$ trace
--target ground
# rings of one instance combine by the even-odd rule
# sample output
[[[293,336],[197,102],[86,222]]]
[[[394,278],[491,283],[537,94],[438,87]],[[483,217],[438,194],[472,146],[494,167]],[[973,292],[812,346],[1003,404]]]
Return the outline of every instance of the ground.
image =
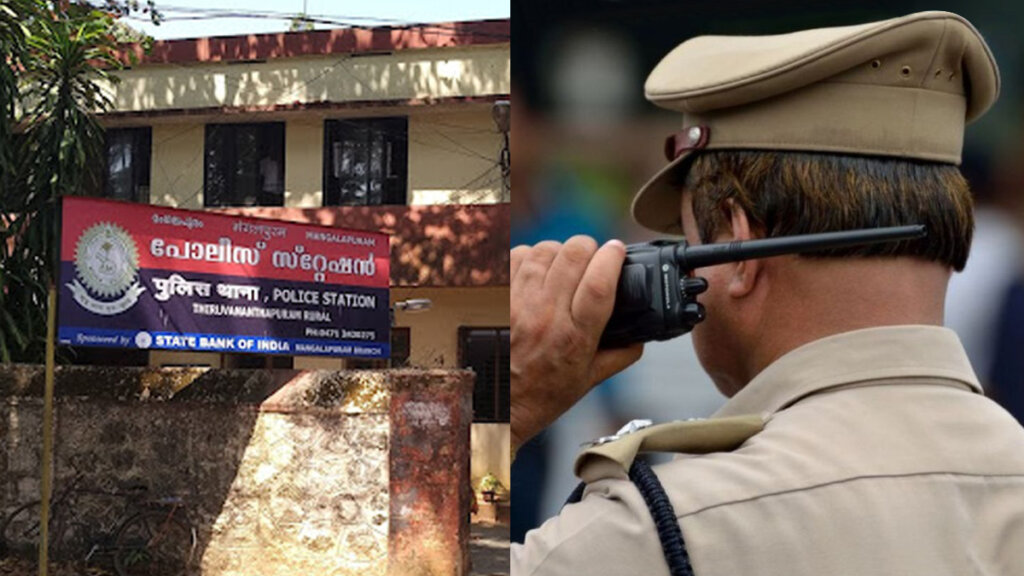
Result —
[[[35,561],[24,560],[9,558],[0,559],[0,576],[33,576],[38,574],[37,565]],[[100,568],[90,569],[84,571],[78,566],[71,563],[62,564],[58,563],[51,563],[51,567],[49,571],[49,576],[112,576],[114,573],[112,569],[109,570]]]
[[[509,527],[505,525],[490,525],[477,523],[472,525],[470,547],[472,566],[471,576],[508,576],[510,572],[509,544]],[[16,561],[12,559],[1,559],[0,564],[0,576],[30,576],[37,573],[35,563],[30,561]],[[74,568],[69,566],[55,566],[50,573],[54,576],[79,576]],[[95,576],[104,576],[111,573],[97,569]]]
[[[470,547],[472,566],[471,576],[508,576],[510,572],[510,534],[508,525],[489,525],[476,523],[472,525]]]

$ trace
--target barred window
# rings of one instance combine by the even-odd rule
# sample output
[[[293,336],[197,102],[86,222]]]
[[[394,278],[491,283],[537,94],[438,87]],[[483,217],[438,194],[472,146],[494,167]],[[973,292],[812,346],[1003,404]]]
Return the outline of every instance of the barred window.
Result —
[[[242,124],[210,124],[206,126],[205,141],[204,205],[208,207],[239,206],[284,206],[284,149],[285,127],[283,122]]]
[[[106,129],[104,137],[105,141],[106,169],[104,176],[104,198],[142,203],[149,203],[150,197],[151,127],[146,127]]]
[[[461,366],[473,369],[476,374],[473,403],[474,409],[474,422],[510,422],[510,331],[508,327],[491,328],[461,327],[459,331],[459,350]]]
[[[404,117],[387,118],[338,119],[325,121],[324,140],[324,205],[330,206],[345,205],[385,205],[406,203],[408,137],[408,120]]]

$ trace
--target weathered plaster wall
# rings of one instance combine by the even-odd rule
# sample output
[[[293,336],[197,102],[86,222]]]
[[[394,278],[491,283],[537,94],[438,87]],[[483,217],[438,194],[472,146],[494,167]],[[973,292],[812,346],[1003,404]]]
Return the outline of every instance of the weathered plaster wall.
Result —
[[[57,441],[54,459],[58,489],[77,473],[83,476],[82,486],[107,489],[143,483],[156,495],[184,495],[199,536],[202,574],[260,576],[304,574],[419,576],[464,574],[467,538],[469,433],[472,376],[462,371],[319,372],[69,367],[58,369],[55,429]],[[0,366],[0,514],[39,496],[42,370],[36,366]],[[79,514],[97,513],[90,526],[110,525],[110,504],[79,507]],[[405,544],[415,540],[429,544],[410,555]]]
[[[210,62],[190,64],[146,64],[115,73],[122,81],[108,88],[117,112],[220,107],[251,107],[300,103],[360,101],[479,96],[510,93],[511,59],[508,43],[471,47],[439,48],[356,56],[345,54],[270,59],[260,62]]]
[[[469,574],[468,547],[458,545],[469,540],[468,506],[452,506],[453,502],[470,502],[469,472],[469,423],[473,417],[471,403],[464,403],[466,389],[452,381],[443,386],[415,376],[416,372],[399,371],[394,376],[397,385],[393,388],[391,404],[391,516],[389,546],[389,566],[392,574],[427,576],[451,574]]]

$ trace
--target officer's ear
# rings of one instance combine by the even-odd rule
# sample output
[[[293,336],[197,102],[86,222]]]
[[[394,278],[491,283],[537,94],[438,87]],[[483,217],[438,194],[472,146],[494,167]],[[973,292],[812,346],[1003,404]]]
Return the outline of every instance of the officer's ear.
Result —
[[[736,263],[727,288],[727,293],[732,297],[741,298],[749,294],[755,286],[762,267],[760,260],[746,260]],[[726,201],[726,208],[729,218],[729,224],[731,231],[731,241],[747,241],[755,238],[746,211],[731,198]]]

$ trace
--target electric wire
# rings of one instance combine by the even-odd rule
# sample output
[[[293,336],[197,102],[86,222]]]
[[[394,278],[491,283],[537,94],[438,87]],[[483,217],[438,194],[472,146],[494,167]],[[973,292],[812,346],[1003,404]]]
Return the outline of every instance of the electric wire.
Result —
[[[359,29],[367,29],[418,30],[426,32],[461,34],[510,41],[510,35],[478,30],[471,30],[456,23],[417,23],[387,18],[356,16],[316,15],[304,15],[295,13],[268,11],[188,7],[170,6],[161,6],[162,21],[190,21],[234,18],[241,19],[257,19],[291,21],[297,21]],[[130,14],[124,18],[143,22],[151,22],[150,18]],[[167,15],[173,13],[187,14],[185,16]],[[359,23],[366,22],[374,24]]]

